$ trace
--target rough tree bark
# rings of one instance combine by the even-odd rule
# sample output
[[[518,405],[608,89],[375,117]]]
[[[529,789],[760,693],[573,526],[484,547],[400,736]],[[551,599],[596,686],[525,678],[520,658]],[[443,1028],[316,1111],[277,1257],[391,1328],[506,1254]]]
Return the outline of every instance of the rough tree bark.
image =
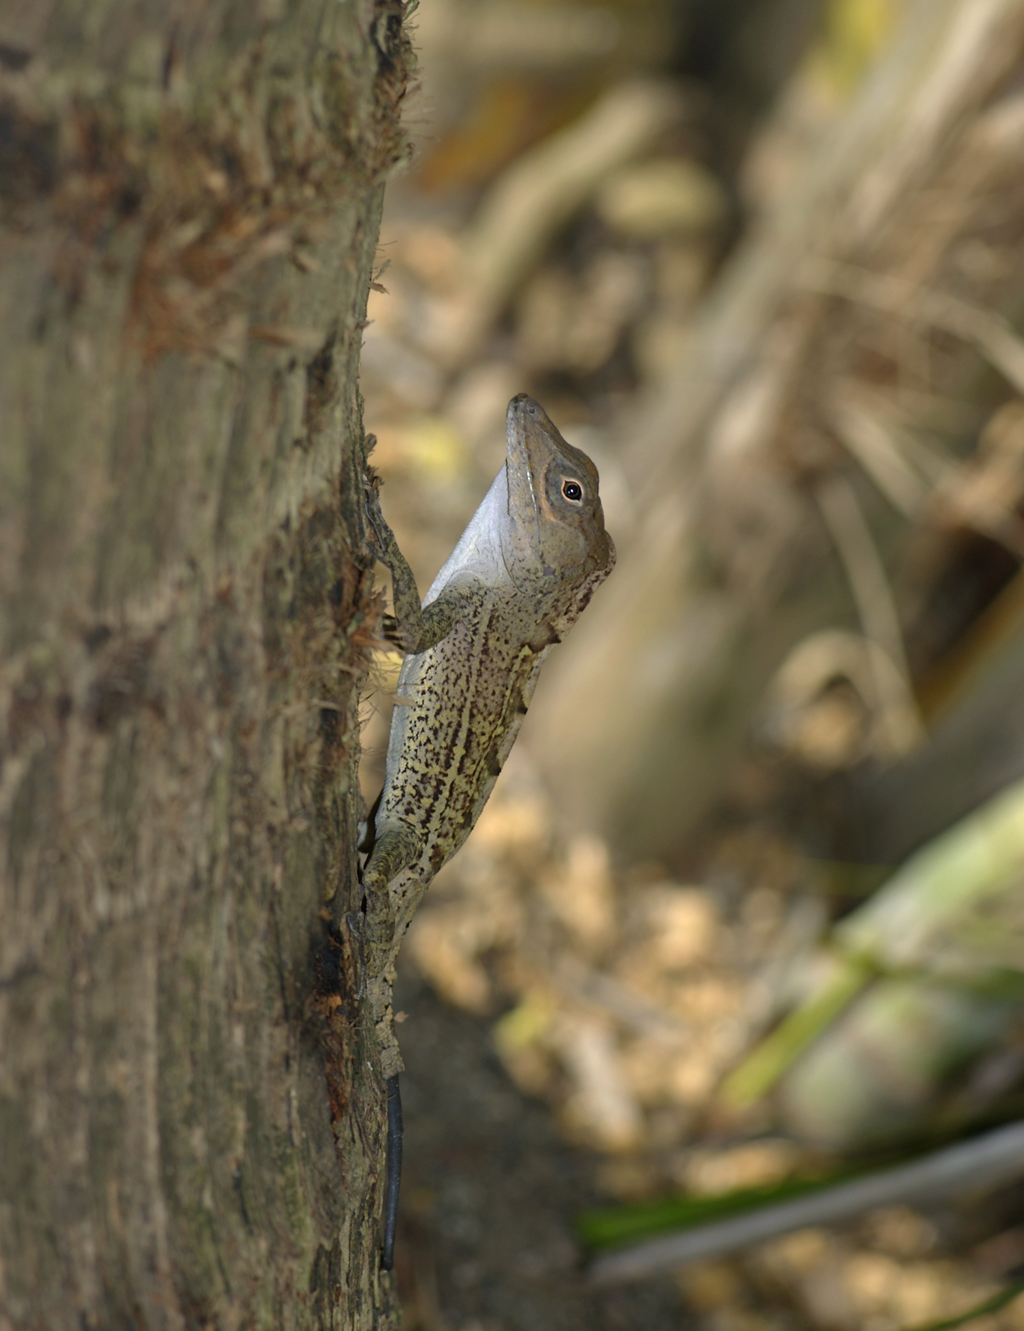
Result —
[[[374,614],[360,500],[362,425],[356,371],[385,177],[405,153],[397,117],[409,59],[401,6],[391,0],[211,0],[207,3],[44,0],[0,12],[0,742],[0,1327],[389,1327],[398,1317],[391,1279],[377,1270],[384,1103],[372,1030],[361,1025],[357,938],[327,928],[331,898],[356,913],[357,700]]]
[[[550,668],[523,732],[577,822],[598,827],[631,856],[673,858],[722,794],[769,682],[794,645],[819,629],[858,625],[858,598],[824,512],[835,477],[857,500],[894,583],[897,609],[909,614],[899,567],[909,531],[928,527],[930,479],[902,443],[911,435],[952,461],[973,453],[986,417],[1024,384],[1024,372],[1009,322],[1019,316],[1024,280],[1020,155],[1024,124],[1019,78],[1024,51],[1024,4],[1019,0],[915,0],[885,56],[779,211],[735,255],[677,373],[619,429],[641,519],[632,542],[623,541],[617,575]]]

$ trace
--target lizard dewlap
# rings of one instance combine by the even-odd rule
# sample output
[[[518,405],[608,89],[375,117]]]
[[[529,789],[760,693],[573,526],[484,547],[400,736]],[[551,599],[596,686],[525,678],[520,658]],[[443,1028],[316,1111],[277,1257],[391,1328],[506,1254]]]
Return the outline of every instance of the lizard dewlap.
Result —
[[[413,578],[371,492],[367,510],[382,560],[392,571],[399,638],[407,653],[399,679],[387,755],[386,779],[375,822],[375,844],[362,875],[369,911],[386,916],[391,952],[380,986],[370,996],[381,1044],[383,1075],[393,1076],[401,1065],[390,1022],[390,987],[395,953],[419,900],[435,874],[464,842],[482,810],[519,731],[545,657],[571,627],[614,565],[615,548],[605,529],[596,469],[588,457],[564,440],[539,403],[521,393],[507,407],[507,461],[420,605]]]

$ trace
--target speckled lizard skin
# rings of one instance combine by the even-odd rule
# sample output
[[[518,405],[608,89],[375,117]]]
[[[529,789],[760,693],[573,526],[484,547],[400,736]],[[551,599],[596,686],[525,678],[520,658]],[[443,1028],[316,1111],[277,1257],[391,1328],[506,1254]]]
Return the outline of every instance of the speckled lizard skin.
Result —
[[[376,816],[375,843],[363,873],[364,890],[388,920],[392,955],[369,993],[382,1050],[382,1073],[389,1078],[402,1067],[391,1027],[390,993],[396,952],[421,896],[438,870],[464,843],[489,795],[519,731],[545,657],[571,627],[615,563],[615,548],[605,529],[596,468],[587,456],[566,442],[537,402],[521,393],[507,407],[507,461],[420,606],[413,576],[380,512],[374,492],[368,493],[368,513],[380,556],[392,572],[398,636],[407,653],[398,683],[387,757],[386,780]]]

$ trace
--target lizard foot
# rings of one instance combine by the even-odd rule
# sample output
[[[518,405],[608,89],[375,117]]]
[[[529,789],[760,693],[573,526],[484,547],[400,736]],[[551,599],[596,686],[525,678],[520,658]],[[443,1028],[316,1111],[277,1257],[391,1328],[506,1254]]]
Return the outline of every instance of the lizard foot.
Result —
[[[396,616],[385,614],[382,618],[382,626],[381,630],[384,640],[404,652],[410,651],[413,645],[409,639],[409,635],[403,632],[401,624]]]

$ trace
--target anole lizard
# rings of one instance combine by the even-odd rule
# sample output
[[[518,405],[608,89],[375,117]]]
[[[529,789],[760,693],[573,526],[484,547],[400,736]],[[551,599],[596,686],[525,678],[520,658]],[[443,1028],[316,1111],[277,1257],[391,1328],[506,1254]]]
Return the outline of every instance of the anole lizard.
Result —
[[[463,844],[476,821],[517,736],[545,656],[574,623],[615,563],[615,546],[605,530],[596,468],[586,455],[566,442],[538,403],[521,393],[508,404],[506,462],[420,606],[414,577],[382,515],[374,489],[367,488],[367,511],[379,558],[391,570],[398,641],[407,653],[398,682],[387,756],[386,777],[375,820],[375,841],[362,875],[368,938],[376,963],[368,967],[368,1000],[380,1043],[382,1071],[397,1109],[397,1077],[402,1065],[392,1023],[391,999],[396,952],[418,903],[435,874]],[[391,1132],[384,1267],[390,1269],[397,1198],[396,1140]]]

